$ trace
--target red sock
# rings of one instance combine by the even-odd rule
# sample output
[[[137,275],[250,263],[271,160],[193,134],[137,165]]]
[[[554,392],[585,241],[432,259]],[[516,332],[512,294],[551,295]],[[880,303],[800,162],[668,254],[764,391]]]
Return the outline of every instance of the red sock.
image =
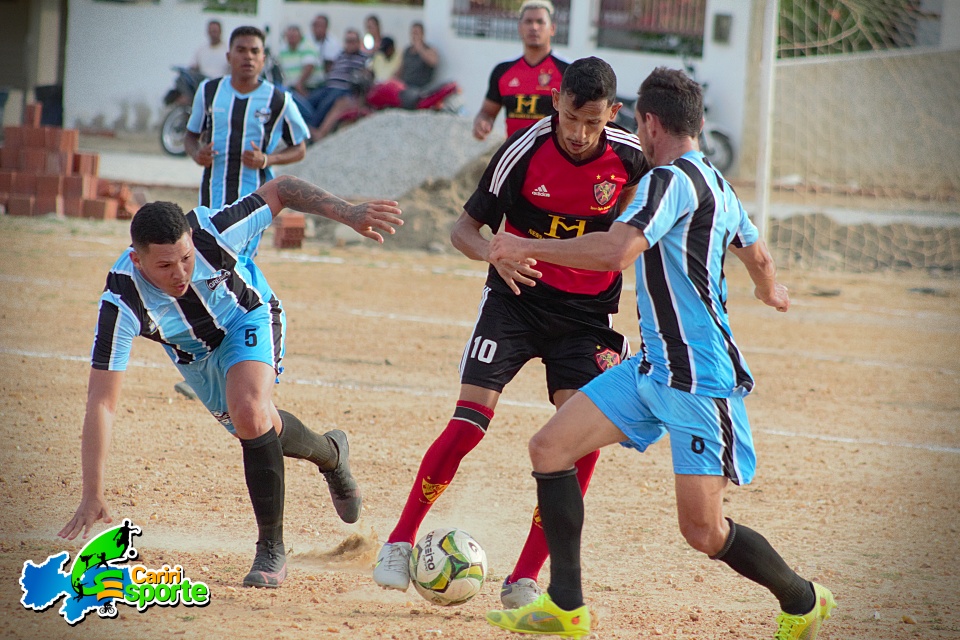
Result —
[[[526,541],[515,566],[510,575],[510,582],[523,578],[529,578],[537,582],[539,573],[549,555],[549,552],[540,517],[539,506],[534,511],[532,523]],[[576,462],[577,478],[581,489],[581,493],[585,495],[600,454],[599,449],[584,456]]]
[[[420,465],[415,480],[397,525],[388,538],[388,542],[407,542],[414,545],[418,529],[430,508],[451,482],[463,458],[480,442],[494,414],[492,410],[483,405],[464,401],[458,401],[454,416],[440,435],[427,450]]]

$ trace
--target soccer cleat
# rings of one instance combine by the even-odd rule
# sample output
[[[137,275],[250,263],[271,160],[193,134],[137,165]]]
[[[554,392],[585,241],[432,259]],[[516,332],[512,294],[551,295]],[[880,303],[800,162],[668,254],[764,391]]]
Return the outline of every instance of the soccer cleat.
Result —
[[[362,505],[362,496],[358,485],[351,473],[349,465],[349,447],[346,434],[340,430],[334,430],[324,434],[335,443],[339,453],[337,466],[329,471],[321,471],[328,485],[333,504],[341,520],[351,524],[358,521]]]
[[[375,582],[383,588],[404,591],[408,588],[410,581],[410,571],[409,564],[412,551],[412,544],[404,542],[388,543],[384,544],[378,555],[376,564],[374,568],[373,575]]]
[[[500,593],[501,602],[505,609],[517,609],[533,602],[540,596],[542,592],[536,581],[530,578],[521,578],[511,583],[509,574],[503,582]]]
[[[193,400],[197,400],[198,396],[191,386],[185,381],[180,381],[174,385],[174,390],[188,399]]]
[[[283,542],[267,540],[257,542],[255,558],[251,569],[242,582],[244,587],[279,588],[286,576],[286,560]]]
[[[816,600],[815,605],[811,611],[803,616],[793,615],[782,612],[777,617],[778,630],[773,640],[815,640],[824,621],[831,617],[831,611],[837,606],[831,591],[816,583],[811,583],[814,588]]]
[[[487,621],[493,625],[516,633],[554,635],[564,637],[580,638],[589,635],[591,623],[589,609],[584,605],[572,611],[564,611],[553,602],[548,593],[542,593],[534,602],[517,609],[489,611],[486,615]]]

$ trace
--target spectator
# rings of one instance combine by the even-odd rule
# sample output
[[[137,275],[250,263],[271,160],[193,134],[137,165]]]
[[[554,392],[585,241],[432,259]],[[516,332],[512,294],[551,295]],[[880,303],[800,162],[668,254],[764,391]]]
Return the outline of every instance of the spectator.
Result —
[[[367,67],[369,58],[361,49],[360,34],[354,29],[347,29],[344,38],[344,48],[334,63],[323,86],[311,93],[309,100],[311,111],[305,118],[313,134],[315,129],[322,126],[326,117],[338,99],[350,97],[357,93],[364,93],[370,80],[370,73]]]
[[[401,62],[401,57],[397,55],[394,40],[390,37],[384,37],[381,42],[381,47],[374,55],[371,61],[371,69],[373,74],[374,82],[379,83],[385,82],[393,78],[400,66]]]
[[[375,15],[371,14],[365,18],[365,31],[362,41],[362,50],[368,55],[373,55],[380,47],[382,43],[382,36],[379,18]]]
[[[319,87],[325,79],[337,57],[343,51],[339,42],[333,35],[328,33],[329,23],[329,17],[323,14],[318,14],[311,24],[315,48],[320,65],[314,71],[314,75],[310,82],[313,87]]]
[[[302,33],[299,27],[295,25],[287,26],[284,36],[287,45],[281,51],[278,57],[279,63],[283,72],[285,86],[303,96],[307,96],[311,87],[309,83],[319,63],[316,51],[309,44],[304,42]]]
[[[367,96],[367,102],[374,108],[400,107],[414,109],[427,88],[432,83],[436,68],[439,63],[439,55],[436,49],[425,43],[423,23],[415,22],[411,25],[410,36],[411,44],[404,50],[399,67],[390,80],[375,87]]]
[[[198,48],[194,54],[190,68],[208,78],[219,78],[231,72],[227,59],[228,48],[222,40],[222,26],[220,20],[210,20],[207,25],[207,34],[209,43]]]

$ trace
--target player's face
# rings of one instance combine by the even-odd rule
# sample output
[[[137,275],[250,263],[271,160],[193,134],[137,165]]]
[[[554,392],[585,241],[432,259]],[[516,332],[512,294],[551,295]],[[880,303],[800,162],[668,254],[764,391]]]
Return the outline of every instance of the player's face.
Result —
[[[195,264],[195,252],[191,232],[186,232],[175,244],[149,244],[143,252],[135,249],[132,255],[133,263],[147,281],[168,295],[177,298],[184,296],[190,285]]]
[[[549,47],[552,37],[555,33],[555,26],[547,10],[542,8],[526,9],[520,19],[518,28],[521,41],[528,47]]]
[[[257,79],[262,72],[265,62],[264,44],[259,37],[250,35],[236,37],[228,53],[228,59],[233,77],[243,81],[252,81]]]
[[[586,158],[597,151],[604,128],[615,116],[622,103],[611,104],[604,100],[589,101],[577,108],[571,95],[554,89],[552,93],[553,105],[559,116],[559,130],[556,135],[562,149],[575,160]]]

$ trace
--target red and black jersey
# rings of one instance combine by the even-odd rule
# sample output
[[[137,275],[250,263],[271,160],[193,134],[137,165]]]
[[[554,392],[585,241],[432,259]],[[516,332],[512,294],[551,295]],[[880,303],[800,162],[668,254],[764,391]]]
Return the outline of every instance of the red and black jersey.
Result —
[[[507,133],[508,137],[517,131],[527,127],[539,120],[554,113],[551,93],[552,89],[560,89],[562,76],[569,64],[550,53],[539,63],[531,65],[522,57],[498,64],[492,71],[486,98],[501,105],[505,111]]]
[[[573,238],[587,233],[607,231],[629,202],[620,201],[623,189],[637,184],[650,167],[642,152],[638,138],[617,125],[608,124],[600,140],[601,149],[591,159],[576,161],[563,151],[557,139],[558,116],[553,115],[510,137],[492,158],[476,190],[464,206],[465,212],[497,233],[505,216],[504,231],[528,238]],[[523,295],[539,298],[544,303],[555,303],[593,312],[614,313],[617,309],[621,285],[621,272],[604,272],[571,268],[540,261],[536,267],[543,275],[535,287],[520,286]],[[491,265],[486,284],[495,290],[513,293]]]

